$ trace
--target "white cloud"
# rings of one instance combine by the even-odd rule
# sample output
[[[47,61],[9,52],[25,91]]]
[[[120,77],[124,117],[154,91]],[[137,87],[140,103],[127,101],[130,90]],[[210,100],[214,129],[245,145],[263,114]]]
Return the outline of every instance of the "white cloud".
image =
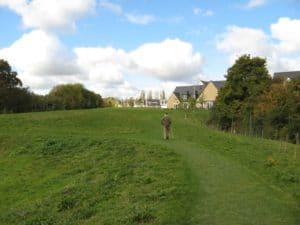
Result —
[[[253,8],[264,5],[267,1],[268,0],[248,0],[250,1],[246,4],[246,8],[250,9]]]
[[[204,16],[213,16],[214,14],[215,13],[211,10],[207,10],[206,12],[205,10]]]
[[[20,73],[26,72],[33,75],[40,75],[45,76],[58,75],[56,76],[65,75],[70,75],[79,72],[79,69],[71,53],[69,53],[55,36],[47,32],[40,30],[36,30],[25,34],[18,40],[9,47],[7,48],[0,49],[0,57],[7,59]]]
[[[8,61],[18,73],[25,86],[30,86],[31,89],[39,92],[40,93],[44,93],[57,83],[70,81],[74,82],[80,79],[81,70],[77,63],[74,55],[68,52],[59,40],[53,35],[47,32],[40,30],[36,30],[25,34],[10,46],[6,48],[0,49],[0,57]]]
[[[128,82],[126,80],[125,82],[117,86],[110,86],[112,85],[107,86],[106,84],[100,83],[96,83],[94,82],[87,86],[89,89],[95,91],[96,93],[100,93],[103,97],[115,97],[123,99],[137,96],[137,95],[139,92],[138,88],[137,88]]]
[[[193,11],[194,15],[207,16],[213,16],[214,14],[215,13],[211,10],[204,10],[200,8],[194,8]]]
[[[234,26],[227,27],[227,32],[221,35],[220,39],[217,43],[217,47],[218,49],[231,54],[231,61],[234,61],[237,55],[245,54],[246,53],[255,55],[255,54],[264,56],[269,54],[272,50],[272,46],[270,46],[268,36],[261,30],[254,29]]]
[[[295,52],[300,51],[300,20],[294,19],[295,20],[288,18],[284,17],[279,19],[277,23],[271,25],[271,29],[272,37],[280,41],[280,43],[279,47],[282,52],[287,53],[291,53]]]
[[[249,54],[262,57],[267,58],[268,66],[271,72],[290,70],[299,70],[300,68],[299,64],[300,54],[300,34],[298,31],[300,28],[300,20],[292,20],[288,18],[279,18],[278,22],[271,25],[270,28],[272,35],[267,34],[261,30],[250,28],[232,26],[228,27],[226,32],[220,36],[217,42],[217,49],[221,50],[229,55],[230,63],[233,63],[237,57],[243,54]],[[293,33],[293,35],[289,34]]]
[[[121,49],[115,49],[111,47],[103,48],[99,47],[91,48],[76,48],[75,51],[78,61],[78,65],[94,77],[99,76],[105,79],[106,75],[112,78],[111,80],[122,80],[120,74],[130,73],[147,75],[162,80],[190,80],[200,74],[204,61],[202,55],[194,51],[191,44],[177,39],[166,39],[165,41],[158,43],[147,43],[130,52],[126,52]]]
[[[76,27],[75,21],[79,18],[87,14],[92,12],[96,4],[95,0],[34,0],[30,1],[24,0],[0,0],[0,5],[5,6],[9,8],[18,14],[22,17],[22,21],[25,28],[30,28],[48,30],[61,30],[65,31],[66,29],[71,30],[75,29]]]
[[[143,45],[137,49],[130,53],[130,55],[136,65],[138,70],[145,74],[151,75],[156,77],[162,80],[189,80],[199,75],[201,71],[204,61],[203,57],[199,52],[195,52],[191,44],[187,42],[184,42],[178,39],[167,39],[160,43],[148,43]]]
[[[71,83],[80,82],[95,91],[105,96],[111,95],[116,96],[132,96],[142,86],[135,87],[135,83],[140,83],[146,77],[160,81],[166,81],[191,80],[197,78],[201,72],[203,61],[202,55],[194,50],[191,44],[177,39],[168,39],[159,43],[147,43],[130,52],[120,49],[116,49],[111,47],[75,48],[71,52],[66,48],[55,34],[58,29],[74,29],[76,19],[92,11],[95,1],[91,0],[82,1],[78,0],[71,1],[63,0],[58,1],[50,0],[34,0],[30,1],[24,0],[0,0],[0,6],[6,6],[21,15],[24,26],[28,28],[34,28],[34,30],[24,34],[16,41],[8,47],[0,49],[0,57],[8,61],[18,73],[25,86],[29,86],[34,91],[45,94],[55,85],[62,83]],[[156,17],[149,15],[128,14],[118,5],[102,0],[101,6],[115,13],[120,14],[133,23],[146,24],[154,21]],[[135,77],[130,81],[128,76]]]
[[[146,25],[150,23],[154,22],[158,19],[153,15],[149,14],[141,14],[129,13],[124,11],[121,5],[111,2],[107,0],[101,0],[100,2],[100,6],[105,9],[114,13],[120,16],[122,16],[128,21],[132,23],[142,25]]]
[[[102,0],[101,2],[100,0],[100,5],[101,7],[110,11],[117,14],[121,15],[123,14],[123,10],[121,6],[118,4],[110,2],[106,0]]]
[[[90,85],[92,89],[102,90],[106,94],[123,92],[129,94],[131,94],[142,88],[139,84],[144,83],[144,87],[146,82],[140,82],[141,81],[149,78],[156,79],[165,83],[176,81],[185,80],[190,81],[198,78],[201,73],[201,70],[204,62],[202,55],[194,51],[191,44],[177,39],[166,39],[165,41],[158,43],[147,43],[130,52],[127,52],[121,49],[117,49],[110,47],[104,48],[100,47],[88,48],[76,48],[74,51],[77,56],[78,65],[88,74],[88,79],[92,84]],[[127,81],[127,75],[133,76],[137,86],[136,88]]]
[[[156,19],[156,17],[152,15],[146,15],[148,14],[140,15],[130,14],[126,14],[125,16],[129,22],[137,24],[146,25],[155,21]]]
[[[25,86],[29,86],[34,91],[45,94],[51,88],[55,85],[63,83],[73,83],[77,82],[82,83],[93,90],[105,96],[135,96],[137,91],[145,86],[151,85],[151,82],[159,84],[163,81],[164,83],[188,81],[192,82],[199,80],[204,62],[203,57],[199,52],[195,52],[191,44],[177,39],[167,39],[158,43],[147,43],[129,52],[111,47],[79,47],[74,49],[72,53],[66,49],[57,37],[48,32],[40,30],[35,30],[23,35],[20,39],[7,48],[0,49],[0,57],[8,61],[18,73]]]
[[[193,11],[194,15],[200,15],[202,13],[202,9],[198,8],[194,8]]]
[[[88,79],[99,85],[107,87],[110,86],[113,88],[116,86],[124,84],[123,74],[130,63],[127,55],[124,50],[120,50],[109,47],[105,48],[97,47],[99,48],[76,48],[74,51],[77,57],[77,63],[87,75]]]

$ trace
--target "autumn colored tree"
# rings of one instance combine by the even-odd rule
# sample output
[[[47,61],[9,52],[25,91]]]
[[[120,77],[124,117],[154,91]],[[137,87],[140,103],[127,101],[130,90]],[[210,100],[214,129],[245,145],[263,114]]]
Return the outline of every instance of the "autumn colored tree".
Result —
[[[291,80],[290,82],[286,82],[274,80],[270,88],[265,91],[257,98],[257,102],[254,109],[254,118],[256,127],[260,127],[262,131],[264,136],[276,139],[288,140],[295,141],[296,135],[300,133],[300,80]]]

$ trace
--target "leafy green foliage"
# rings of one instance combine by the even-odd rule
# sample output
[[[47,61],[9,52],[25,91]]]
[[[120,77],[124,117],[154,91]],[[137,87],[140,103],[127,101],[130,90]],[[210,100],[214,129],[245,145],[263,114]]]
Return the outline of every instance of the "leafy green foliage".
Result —
[[[210,123],[216,124],[220,128],[224,130],[230,130],[235,133],[236,132],[270,138],[291,141],[295,143],[299,142],[300,124],[300,80],[285,81],[281,80],[271,80],[266,67],[266,60],[256,57],[252,58],[248,55],[244,55],[239,58],[232,67],[228,69],[227,80],[225,86],[221,90],[213,108]]]
[[[1,60],[0,58],[0,112],[20,112],[29,111],[31,108],[31,104],[32,100],[31,97],[31,93],[25,88],[21,88],[22,84],[21,80],[17,77],[17,72],[13,71],[7,61]]]
[[[72,109],[95,108],[103,106],[103,101],[100,95],[88,90],[81,84],[73,84],[59,85],[53,88],[48,95],[44,96],[35,94],[30,92],[28,88],[21,88],[22,84],[21,80],[17,76],[17,72],[13,71],[10,66],[6,61],[0,59],[0,113],[3,112],[5,113],[10,112],[17,113],[17,112],[40,111],[63,109]]]
[[[21,79],[17,78],[17,72],[13,71],[7,61],[0,59],[0,88],[14,88],[22,85]]]
[[[108,97],[103,99],[104,103],[103,106],[106,107],[117,107],[118,105],[118,99],[112,97]]]
[[[48,103],[52,109],[72,109],[89,108],[93,108],[100,107],[102,104],[102,100],[101,96],[90,91],[84,88],[82,84],[67,84],[63,85],[59,85],[53,88],[47,96]]]
[[[269,89],[265,90],[257,99],[256,104],[254,110],[254,121],[259,128],[264,131],[264,135],[276,139],[281,139],[286,141],[291,140],[296,143],[297,136],[296,135],[300,133],[300,80],[292,80],[288,82],[280,81],[274,81],[271,85]]]
[[[250,55],[244,55],[237,59],[234,65],[228,69],[227,79],[224,87],[220,91],[212,111],[212,120],[219,124],[222,129],[232,129],[241,130],[245,129],[244,118],[245,114],[247,116],[252,113],[256,99],[269,85],[271,81],[271,78],[266,67],[266,60],[258,57],[251,58]]]
[[[188,109],[191,110],[195,110],[196,108],[196,99],[191,96],[188,98]]]

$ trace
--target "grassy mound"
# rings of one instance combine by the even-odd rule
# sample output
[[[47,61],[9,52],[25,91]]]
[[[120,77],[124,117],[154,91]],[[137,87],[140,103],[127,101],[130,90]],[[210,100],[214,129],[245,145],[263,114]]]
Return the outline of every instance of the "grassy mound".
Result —
[[[2,140],[2,149],[0,163],[0,213],[0,224],[24,224],[28,225],[47,224],[162,224],[172,219],[178,225],[184,218],[187,201],[186,196],[188,189],[187,172],[179,156],[169,149],[132,140],[112,139],[92,139],[87,137],[69,136],[60,137],[39,136],[18,144],[11,148],[4,150],[3,145],[9,144]]]
[[[95,224],[104,225],[127,224],[230,225],[234,224],[249,225],[267,224],[278,225],[298,225],[300,221],[300,185],[299,146],[268,140],[225,133],[209,128],[204,124],[209,112],[199,111],[195,112],[169,111],[173,121],[170,141],[163,141],[160,121],[163,111],[147,109],[100,109],[92,110],[65,111],[8,115],[0,115],[0,224],[44,224]]]

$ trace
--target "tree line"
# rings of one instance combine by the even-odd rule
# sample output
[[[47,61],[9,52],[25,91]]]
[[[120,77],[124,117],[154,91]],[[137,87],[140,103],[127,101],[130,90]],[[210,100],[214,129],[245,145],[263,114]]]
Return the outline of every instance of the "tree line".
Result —
[[[237,59],[234,65],[227,70],[226,82],[224,86],[220,91],[212,110],[211,117],[209,122],[217,126],[223,130],[251,135],[294,142],[299,142],[300,124],[300,78],[288,81],[281,79],[272,79],[267,69],[267,63],[265,59],[258,57],[252,57],[249,55],[244,55]]]
[[[81,84],[68,84],[58,85],[51,89],[51,91],[46,95],[38,95],[30,91],[29,88],[24,88],[21,80],[17,76],[17,72],[13,70],[7,61],[0,59],[0,113],[12,113],[36,111],[61,110],[94,108],[101,107],[104,105],[101,95],[95,93],[87,89]]]

